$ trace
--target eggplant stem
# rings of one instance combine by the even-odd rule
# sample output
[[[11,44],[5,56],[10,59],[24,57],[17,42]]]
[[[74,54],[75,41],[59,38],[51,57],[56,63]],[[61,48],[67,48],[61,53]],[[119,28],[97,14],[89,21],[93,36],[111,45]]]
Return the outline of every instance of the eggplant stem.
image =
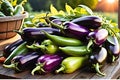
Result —
[[[114,62],[116,58],[114,57],[116,56],[112,56],[112,62]]]
[[[40,70],[41,68],[41,66],[39,66],[35,67],[32,71],[31,73],[33,76],[35,72]]]
[[[100,71],[100,67],[99,63],[96,63],[94,66],[97,73],[103,76],[105,76],[105,73],[103,73]]]
[[[62,30],[65,28],[61,25],[56,24],[52,22],[46,17],[46,20],[52,25]]]
[[[24,34],[23,33],[17,30],[12,30],[15,32],[19,34],[20,36]]]
[[[9,68],[14,69],[18,71],[22,71],[18,68],[17,67],[18,63],[10,63],[12,64],[8,65],[3,64],[3,65],[5,68]]]
[[[65,70],[66,69],[62,66],[57,70],[56,69],[55,73],[58,73]]]

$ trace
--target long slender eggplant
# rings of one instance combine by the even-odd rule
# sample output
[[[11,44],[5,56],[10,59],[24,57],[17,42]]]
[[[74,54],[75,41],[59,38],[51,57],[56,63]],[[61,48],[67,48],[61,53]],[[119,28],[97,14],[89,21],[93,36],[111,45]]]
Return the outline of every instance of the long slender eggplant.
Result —
[[[119,58],[120,50],[120,45],[118,40],[116,36],[112,36],[111,38],[112,38],[114,44],[109,43],[111,42],[106,42],[106,46],[108,53],[107,61],[110,63],[114,62]]]
[[[89,59],[90,57],[89,61],[91,65],[95,70],[97,73],[103,76],[106,74],[104,73],[103,73],[98,69],[100,69],[100,65],[102,65],[102,63],[106,60],[107,56],[107,50],[103,47],[100,48],[95,50],[93,54],[91,55],[90,55]]]
[[[57,55],[42,55],[42,56],[38,58],[36,66],[32,71],[31,73],[33,76],[36,71],[40,73],[47,73],[52,72],[57,69],[59,65],[60,65],[62,61],[62,57],[61,57]]]
[[[81,38],[86,37],[86,34],[87,36],[90,31],[86,28],[83,26],[78,25],[72,22],[64,22],[63,25],[60,25],[55,23],[51,21],[47,18],[47,21],[53,26],[59,29],[60,29],[63,34],[71,37],[79,38],[83,37]]]
[[[2,65],[6,68],[11,68],[15,70],[16,71],[20,71],[32,69],[35,67],[35,62],[36,64],[37,60],[40,56],[40,54],[36,52],[30,52],[25,55],[21,55],[15,56],[12,60],[10,65],[6,65],[4,64]]]
[[[43,32],[42,33],[43,30],[49,33],[49,34],[53,34],[60,35],[61,34],[59,30],[60,29],[57,29],[49,27],[33,28],[29,28],[31,27],[27,28],[24,28],[22,32],[18,32],[18,34],[20,34],[22,39],[26,41],[28,41],[41,40],[41,41],[44,40],[46,38]]]
[[[20,44],[24,42],[22,39],[20,39],[6,46],[3,51],[3,55],[6,59],[13,51],[13,50],[17,48]]]
[[[85,27],[89,29],[97,29],[101,26],[102,20],[100,17],[96,16],[90,16],[92,15],[88,16],[85,16],[77,18],[71,21],[72,22]]]

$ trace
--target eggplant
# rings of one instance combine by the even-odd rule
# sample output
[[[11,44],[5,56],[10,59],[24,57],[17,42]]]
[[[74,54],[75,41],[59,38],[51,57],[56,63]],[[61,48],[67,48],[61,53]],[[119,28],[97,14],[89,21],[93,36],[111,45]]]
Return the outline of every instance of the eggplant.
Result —
[[[62,57],[61,57],[57,55],[49,55],[45,54],[47,55],[43,55],[38,58],[36,66],[32,71],[31,73],[33,76],[36,71],[40,73],[47,73],[55,71],[60,65],[62,61]]]
[[[53,26],[61,30],[61,32],[65,35],[70,37],[81,38],[81,37],[84,38],[86,37],[86,34],[87,36],[90,31],[86,28],[83,26],[81,26],[71,22],[64,22],[63,25],[60,25],[55,23],[51,21],[47,18],[45,19]]]
[[[35,66],[36,61],[37,63],[37,59],[43,54],[40,55],[39,53],[35,52],[30,52],[25,55],[20,55],[16,56],[11,60],[11,64],[10,65],[6,65],[4,64],[2,65],[6,68],[10,68],[13,69],[18,72],[25,70],[33,69]]]
[[[77,18],[72,20],[71,22],[85,27],[89,29],[97,29],[101,26],[102,20],[100,17],[96,16],[90,16],[92,15],[88,16],[85,16]]]
[[[120,51],[120,45],[118,40],[116,36],[112,36],[111,38],[113,39],[113,43],[115,44],[109,43],[111,42],[106,42],[106,47],[108,51],[108,55],[107,60],[108,63],[112,63],[116,61],[119,57]]]
[[[81,38],[86,37],[89,33],[90,31],[86,28],[83,26],[81,26],[71,22],[65,22],[64,25],[65,26],[64,29],[65,27],[64,31],[66,35],[69,35],[77,38]]]
[[[20,39],[6,46],[3,51],[3,55],[6,59],[13,51],[14,50],[21,44],[24,42],[22,39]]]
[[[103,64],[107,57],[107,50],[103,47],[99,47],[99,48],[92,52],[94,53],[90,55],[89,60],[90,64],[92,67],[93,68],[94,68],[97,73],[103,76],[106,74],[104,73],[102,73],[99,69],[101,64],[102,65]]]
[[[22,32],[20,33],[19,31],[18,34],[20,34],[22,39],[26,41],[31,41],[31,42],[36,40],[37,42],[37,40],[40,41],[44,40],[46,38],[43,32],[42,33],[43,30],[51,34],[61,35],[59,34],[61,34],[59,30],[60,29],[55,29],[50,27],[46,27],[36,28],[32,28],[28,27],[30,28],[24,28]]]
[[[106,40],[108,36],[108,31],[105,29],[99,29],[97,30],[96,30],[92,32],[89,33],[87,37],[90,39],[93,39],[96,45],[102,45]]]

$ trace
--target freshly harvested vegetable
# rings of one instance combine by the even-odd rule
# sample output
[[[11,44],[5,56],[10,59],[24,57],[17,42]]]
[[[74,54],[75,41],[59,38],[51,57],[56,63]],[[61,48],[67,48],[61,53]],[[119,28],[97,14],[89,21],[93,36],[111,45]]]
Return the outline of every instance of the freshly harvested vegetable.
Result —
[[[63,23],[63,26],[62,24],[60,25],[51,21],[47,18],[47,21],[53,26],[59,29],[60,29],[63,34],[71,37],[80,38],[86,37],[90,31],[86,28],[84,26],[78,25],[74,23],[70,22],[67,22]]]
[[[46,39],[48,40],[44,40],[41,44],[42,45],[35,44],[29,45],[31,46],[27,45],[28,48],[33,49],[39,49],[40,48],[43,53],[48,54],[54,54],[58,51],[58,47],[50,40]]]
[[[6,58],[2,56],[1,58],[0,56],[0,63],[3,63],[6,59]]]
[[[55,35],[60,34],[61,34],[59,30],[57,29],[52,28],[48,27],[34,28],[27,27],[29,28],[24,28],[22,32],[18,32],[21,36],[22,39],[26,41],[30,41],[39,40],[40,41],[41,39],[41,41],[45,39],[46,38],[43,32],[42,33],[43,30],[49,33],[50,34],[57,34]]]
[[[88,36],[89,37],[91,38],[89,39],[93,39],[95,43],[95,44],[100,45],[102,45],[106,40],[108,36],[108,31],[105,29],[98,29],[100,30],[96,30],[94,31],[89,33]]]
[[[61,64],[61,66],[57,71],[56,69],[56,73],[58,73],[62,71],[64,73],[72,73],[78,69],[84,66],[86,63],[88,59],[88,57],[86,56],[82,57],[68,57],[63,60]]]
[[[7,16],[12,16],[14,11],[14,9],[10,2],[7,0],[2,0],[1,9],[2,12]]]
[[[32,69],[35,67],[35,62],[36,64],[37,60],[40,56],[40,54],[36,52],[30,52],[24,55],[20,55],[16,56],[11,60],[11,64],[10,65],[6,65],[4,64],[2,65],[6,68],[10,68],[13,69],[17,71],[20,71]]]
[[[83,26],[81,26],[71,22],[66,22],[65,24],[64,22],[64,27],[65,25],[64,29],[65,27],[64,31],[66,35],[68,34],[70,36],[74,36],[72,37],[76,36],[78,38],[84,38],[88,35],[90,31],[86,28]]]
[[[101,26],[102,20],[100,17],[96,16],[95,16],[89,15],[91,16],[85,16],[74,19],[70,22],[72,22],[79,25],[83,26],[89,29],[97,29]]]
[[[0,17],[5,17],[5,16],[0,10]]]
[[[107,56],[107,50],[103,47],[101,47],[101,48],[93,52],[93,53],[90,57],[89,62],[90,60],[90,63],[97,73],[103,76],[106,74],[104,73],[103,73],[99,70],[100,68],[100,64],[101,64],[106,60]]]
[[[3,55],[6,59],[18,46],[24,42],[22,39],[20,39],[6,46],[3,51]]]
[[[26,54],[28,52],[28,48],[26,46],[26,42],[23,43],[16,48],[7,58],[4,62],[4,64],[8,65],[9,63],[10,65],[11,61],[13,58],[14,57],[21,54]]]
[[[113,44],[109,42],[106,43],[106,46],[108,53],[107,61],[111,63],[115,62],[119,57],[120,51],[120,45],[118,40],[116,36],[112,36],[111,38],[112,38],[114,44]]]
[[[66,54],[72,56],[82,56],[89,55],[90,54],[92,50],[90,48],[88,51],[87,46],[66,46],[64,47],[59,47],[60,50]]]
[[[74,38],[60,36],[54,35],[52,35],[45,31],[43,31],[46,37],[51,40],[51,41],[57,45],[62,46],[76,46],[84,44],[79,40]]]
[[[62,60],[62,57],[61,57],[57,55],[51,55],[45,54],[47,55],[43,55],[38,58],[36,66],[32,71],[31,73],[33,76],[36,71],[40,73],[45,73],[54,72],[52,71],[56,70],[56,67],[57,69],[60,64],[61,64]]]
[[[17,5],[15,8],[14,13],[13,11],[13,15],[19,15],[23,13],[24,11],[24,9],[22,5]]]

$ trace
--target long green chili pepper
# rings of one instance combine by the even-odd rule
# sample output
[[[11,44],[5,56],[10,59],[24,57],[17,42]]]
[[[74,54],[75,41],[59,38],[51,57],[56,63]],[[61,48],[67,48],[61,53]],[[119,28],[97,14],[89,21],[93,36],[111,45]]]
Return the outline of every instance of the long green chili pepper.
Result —
[[[17,5],[15,8],[14,13],[13,11],[13,15],[18,15],[23,13],[24,11],[24,9],[22,5]]]
[[[54,35],[52,35],[44,31],[43,31],[47,38],[49,38],[52,42],[53,40],[53,43],[57,44],[55,45],[64,46],[76,46],[84,44],[79,40],[74,38],[65,37]]]
[[[21,54],[26,54],[28,52],[28,48],[26,46],[26,42],[23,43],[16,48],[9,56],[4,62],[4,64],[8,65],[9,63],[10,65],[11,61],[13,58],[14,57]]]
[[[89,52],[90,54],[92,50],[91,49],[87,49],[87,46],[68,46],[64,47],[59,47],[59,49],[63,52],[68,55],[75,56],[84,56],[89,54]]]

